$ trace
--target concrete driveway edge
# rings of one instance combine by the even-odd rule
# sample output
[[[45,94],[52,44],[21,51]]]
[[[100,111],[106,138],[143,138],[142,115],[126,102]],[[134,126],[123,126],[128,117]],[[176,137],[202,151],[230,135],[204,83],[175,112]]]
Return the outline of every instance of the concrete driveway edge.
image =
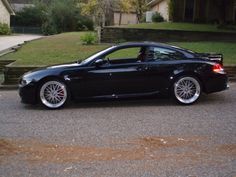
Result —
[[[2,85],[1,83],[0,87],[0,91],[3,90],[17,90],[18,89],[18,85]]]

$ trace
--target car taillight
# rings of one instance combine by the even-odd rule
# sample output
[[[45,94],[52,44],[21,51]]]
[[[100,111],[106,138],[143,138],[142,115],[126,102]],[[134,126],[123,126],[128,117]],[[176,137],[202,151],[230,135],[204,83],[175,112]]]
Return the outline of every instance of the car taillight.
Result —
[[[213,67],[213,71],[216,73],[220,73],[224,72],[224,70],[222,66],[223,65],[218,64],[214,64]]]

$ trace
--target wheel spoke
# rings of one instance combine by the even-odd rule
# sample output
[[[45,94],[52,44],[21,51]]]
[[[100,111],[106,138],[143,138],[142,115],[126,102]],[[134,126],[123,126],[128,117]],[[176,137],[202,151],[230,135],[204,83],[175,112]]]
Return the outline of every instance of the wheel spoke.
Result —
[[[199,84],[197,80],[191,77],[185,77],[176,82],[175,87],[175,95],[178,100],[183,103],[191,103],[197,100],[200,95],[200,89],[201,89]]]
[[[42,103],[46,105],[47,107],[51,108],[55,108],[59,107],[64,104],[65,100],[66,102],[67,96],[66,87],[62,83],[55,81],[51,81],[47,82],[41,87],[40,92],[40,96]]]

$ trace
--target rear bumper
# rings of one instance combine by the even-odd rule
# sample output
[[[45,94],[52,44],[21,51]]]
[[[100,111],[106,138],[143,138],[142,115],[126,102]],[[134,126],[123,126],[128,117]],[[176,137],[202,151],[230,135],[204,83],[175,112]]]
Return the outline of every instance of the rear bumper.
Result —
[[[210,76],[205,83],[205,87],[204,91],[207,93],[211,93],[223,91],[229,88],[228,79],[227,74],[214,74]]]
[[[28,84],[30,85],[23,86],[19,85],[19,94],[21,98],[21,102],[27,104],[36,104],[37,102],[37,90],[36,92],[37,87],[33,84]]]

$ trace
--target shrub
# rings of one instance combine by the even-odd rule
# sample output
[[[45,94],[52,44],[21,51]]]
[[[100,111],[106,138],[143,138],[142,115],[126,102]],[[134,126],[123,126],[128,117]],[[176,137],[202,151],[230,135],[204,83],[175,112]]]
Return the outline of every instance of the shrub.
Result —
[[[97,40],[97,38],[95,34],[96,33],[88,32],[90,33],[86,33],[80,37],[81,40],[83,44],[88,45],[94,44]]]
[[[158,12],[157,11],[154,15],[153,13],[152,20],[154,22],[163,22],[164,20],[163,16]]]
[[[52,23],[54,22],[46,21],[42,26],[42,31],[44,35],[51,35],[59,33],[57,32],[57,28],[55,24]]]
[[[94,22],[89,18],[84,16],[81,16],[77,17],[77,30],[80,31],[86,30],[93,31],[94,29]]]
[[[0,23],[0,35],[8,35],[12,32],[11,31],[8,25],[4,23]]]

